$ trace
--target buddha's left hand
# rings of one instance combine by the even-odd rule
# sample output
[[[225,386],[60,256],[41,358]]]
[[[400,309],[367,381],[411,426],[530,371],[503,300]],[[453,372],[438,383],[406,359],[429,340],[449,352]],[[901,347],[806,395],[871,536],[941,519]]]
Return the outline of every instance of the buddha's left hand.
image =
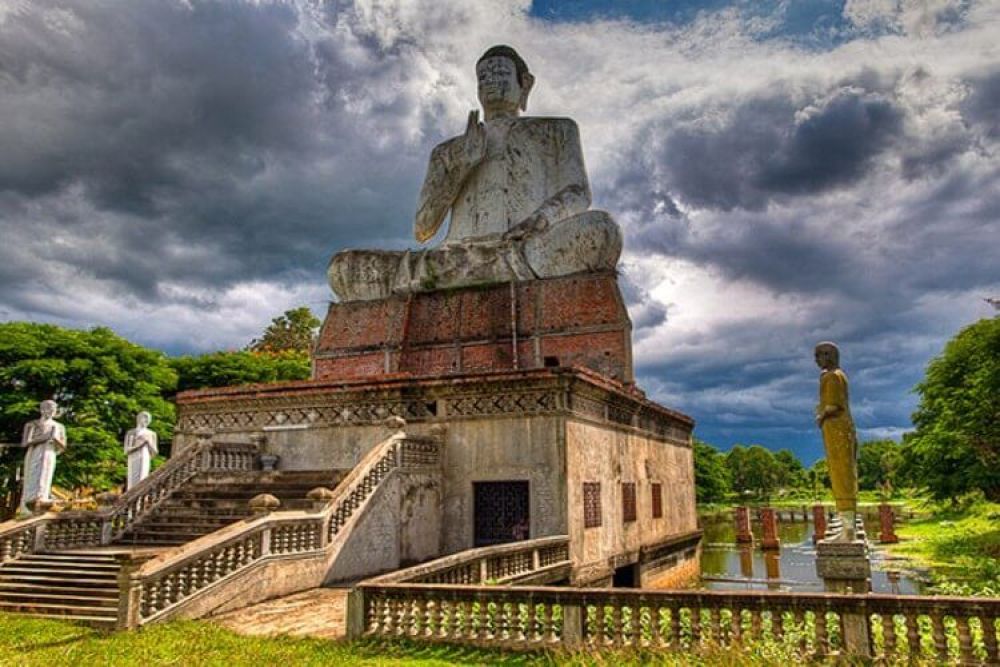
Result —
[[[540,213],[536,213],[514,226],[504,233],[503,238],[506,240],[519,240],[533,234],[545,231],[548,227],[549,223],[546,217]]]

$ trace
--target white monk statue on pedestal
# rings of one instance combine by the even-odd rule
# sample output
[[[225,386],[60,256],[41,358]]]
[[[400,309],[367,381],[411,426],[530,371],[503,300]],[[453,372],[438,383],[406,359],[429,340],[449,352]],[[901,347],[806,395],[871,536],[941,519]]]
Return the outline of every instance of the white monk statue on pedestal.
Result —
[[[24,460],[24,483],[21,501],[18,512],[21,516],[31,513],[31,505],[36,501],[49,501],[53,476],[56,464],[57,455],[65,451],[67,444],[66,434],[64,426],[55,420],[58,408],[56,401],[46,400],[39,403],[40,418],[25,424],[21,445],[26,449]]]
[[[127,475],[126,490],[131,489],[149,475],[152,458],[158,454],[158,435],[148,427],[151,422],[151,416],[149,412],[143,411],[136,415],[136,428],[129,430],[125,436],[124,449],[127,459],[128,470]]]

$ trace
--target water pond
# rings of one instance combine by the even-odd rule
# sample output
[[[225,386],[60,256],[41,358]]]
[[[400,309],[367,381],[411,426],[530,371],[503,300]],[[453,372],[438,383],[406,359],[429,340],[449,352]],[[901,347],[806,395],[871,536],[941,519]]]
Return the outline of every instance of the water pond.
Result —
[[[731,516],[723,514],[703,517],[704,536],[701,563],[702,584],[704,588],[716,590],[772,590],[814,592],[823,592],[823,584],[816,574],[815,563],[816,550],[812,542],[813,526],[810,521],[779,522],[780,550],[765,552],[757,546],[735,544],[735,529]],[[886,558],[885,552],[876,542],[872,544],[873,555],[872,588],[876,593],[923,594],[924,583]],[[870,536],[877,535],[877,525],[866,522],[866,530]],[[753,526],[754,535],[759,538],[761,531],[758,523]]]

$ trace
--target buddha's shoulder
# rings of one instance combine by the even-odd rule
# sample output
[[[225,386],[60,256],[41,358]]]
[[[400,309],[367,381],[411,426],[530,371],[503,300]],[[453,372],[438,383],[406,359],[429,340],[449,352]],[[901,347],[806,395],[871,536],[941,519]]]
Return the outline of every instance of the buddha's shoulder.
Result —
[[[521,129],[529,132],[564,135],[578,135],[579,131],[576,121],[571,118],[565,117],[539,117],[530,116],[526,117],[520,117],[513,121],[513,125],[512,129]]]

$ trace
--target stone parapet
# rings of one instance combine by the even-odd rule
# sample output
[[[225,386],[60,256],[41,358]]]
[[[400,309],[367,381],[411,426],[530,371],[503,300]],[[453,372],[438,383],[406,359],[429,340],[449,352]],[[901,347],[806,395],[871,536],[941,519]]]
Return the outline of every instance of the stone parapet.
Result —
[[[382,299],[331,304],[314,350],[314,379],[324,380],[387,377],[399,374],[447,376],[489,371],[500,371],[561,366],[582,366],[627,385],[633,382],[631,323],[613,271],[555,278],[402,294]]]
[[[483,372],[450,377],[382,377],[374,380],[330,381],[317,380],[181,392],[177,397],[178,419],[176,430],[181,440],[200,431],[241,433],[329,427],[379,425],[389,416],[399,416],[411,424],[444,422],[487,417],[549,415],[571,416],[632,431],[670,443],[689,446],[694,422],[690,417],[652,402],[635,389],[583,368],[543,368],[510,372]]]

